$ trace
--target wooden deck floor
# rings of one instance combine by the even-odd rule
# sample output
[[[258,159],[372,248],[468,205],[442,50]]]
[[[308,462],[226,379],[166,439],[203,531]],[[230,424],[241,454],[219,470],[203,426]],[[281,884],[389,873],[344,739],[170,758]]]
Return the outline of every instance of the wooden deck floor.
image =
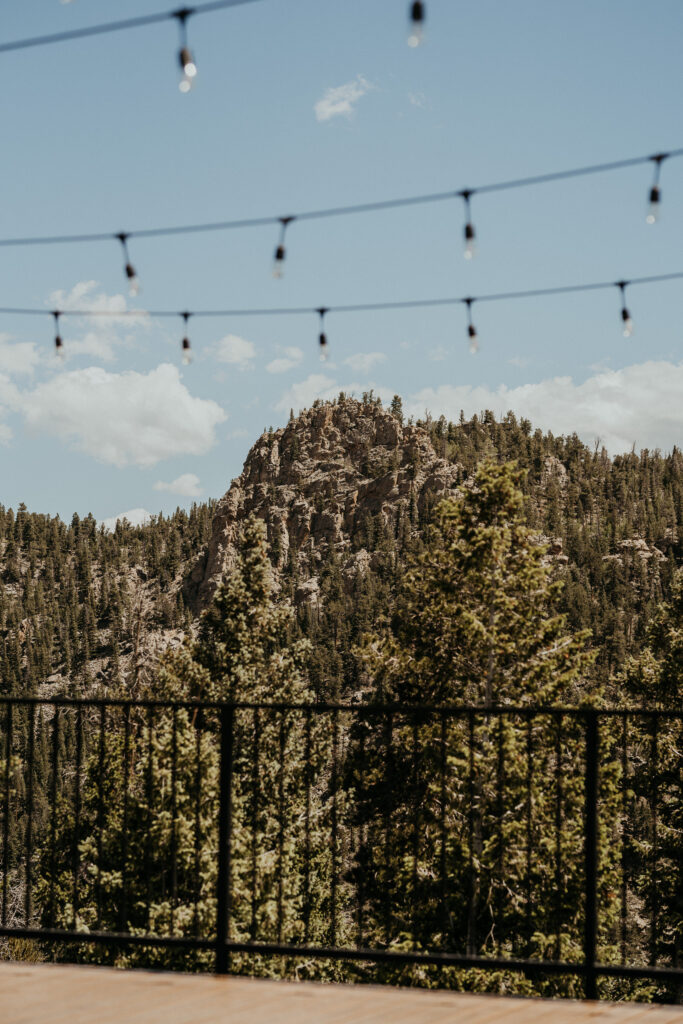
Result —
[[[683,1008],[628,1004],[583,1003],[566,1001],[528,1000],[444,992],[345,985],[326,985],[136,971],[117,971],[105,968],[1,963],[0,968],[0,1021],[4,1024],[416,1024],[640,1024],[683,1024]]]

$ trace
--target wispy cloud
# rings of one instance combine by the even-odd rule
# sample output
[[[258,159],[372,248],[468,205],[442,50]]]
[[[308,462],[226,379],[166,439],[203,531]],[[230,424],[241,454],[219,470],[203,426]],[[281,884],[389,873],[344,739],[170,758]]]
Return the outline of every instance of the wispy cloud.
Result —
[[[560,434],[576,433],[587,443],[600,442],[612,455],[629,451],[632,447],[669,449],[683,442],[683,362],[678,364],[662,361],[651,361],[617,370],[603,370],[578,385],[569,377],[558,377],[513,388],[502,385],[498,388],[444,385],[419,390],[404,403],[409,414],[422,417],[426,408],[434,415],[442,414],[456,420],[462,408],[467,417],[488,408],[499,416],[510,410],[529,419],[533,425]]]
[[[12,375],[32,374],[40,361],[40,356],[36,344],[32,342],[12,342],[10,334],[0,333],[0,372]]]
[[[342,85],[328,88],[322,97],[315,103],[314,110],[316,118],[320,123],[339,116],[350,118],[354,112],[355,104],[374,87],[364,76],[359,74],[356,78]]]
[[[111,531],[115,530],[117,522],[125,519],[132,527],[143,526],[150,522],[151,518],[151,514],[144,508],[135,508],[117,515],[105,518],[99,522],[104,526],[106,530]]]
[[[252,369],[256,355],[256,349],[253,343],[236,335],[230,334],[217,341],[211,350],[218,361],[235,366],[242,371]]]
[[[386,361],[386,355],[381,352],[371,352],[367,353],[355,353],[343,360],[344,364],[349,366],[354,372],[363,373],[369,372],[373,366]]]
[[[186,497],[199,497],[202,492],[200,485],[200,479],[196,474],[190,473],[186,473],[181,475],[171,482],[158,481],[153,484],[154,490],[167,492]]]
[[[149,316],[144,310],[128,311],[127,298],[122,294],[109,295],[99,290],[98,281],[81,281],[68,291],[56,290],[51,293],[48,301],[51,308],[74,313],[83,309],[94,315],[70,316],[63,321],[61,331],[64,341],[63,355],[67,359],[85,355],[107,362],[114,361],[117,346],[129,346],[141,327],[149,328],[151,322]]]
[[[286,372],[300,364],[303,359],[304,353],[299,347],[288,347],[284,349],[284,355],[273,360],[264,367],[268,373],[275,374],[280,374]]]

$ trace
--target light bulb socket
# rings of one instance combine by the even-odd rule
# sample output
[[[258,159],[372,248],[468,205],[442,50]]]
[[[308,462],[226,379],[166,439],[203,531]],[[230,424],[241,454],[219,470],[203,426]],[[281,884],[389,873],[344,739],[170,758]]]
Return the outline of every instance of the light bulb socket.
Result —
[[[468,337],[471,339],[477,339],[477,333],[476,329],[473,324],[468,324]]]
[[[473,242],[475,239],[475,230],[473,224],[469,221],[465,226],[464,231],[464,235],[466,242]]]
[[[284,262],[286,255],[286,250],[284,245],[281,244],[276,247],[274,258],[275,262],[278,263]]]
[[[55,347],[58,352],[63,348],[63,341],[60,335],[55,336]]]
[[[660,203],[661,199],[661,190],[659,186],[656,185],[651,188],[649,195],[649,201],[651,205],[656,206]]]
[[[133,266],[129,262],[125,266],[125,272],[128,279],[131,280],[135,279],[137,275]]]
[[[410,19],[414,26],[420,26],[424,23],[425,17],[425,12],[424,3],[419,0],[414,0],[410,8]]]

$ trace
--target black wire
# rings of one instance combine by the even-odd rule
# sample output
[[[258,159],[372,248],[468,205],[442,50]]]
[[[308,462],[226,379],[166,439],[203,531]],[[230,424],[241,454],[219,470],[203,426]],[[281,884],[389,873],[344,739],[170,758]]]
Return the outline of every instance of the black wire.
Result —
[[[637,277],[626,279],[505,292],[488,293],[477,296],[450,297],[382,302],[308,307],[283,307],[185,311],[157,310],[128,310],[117,312],[106,310],[58,310],[60,316],[94,317],[139,317],[143,315],[159,318],[191,316],[209,318],[298,315],[320,315],[321,309],[332,314],[433,307],[491,302],[620,288],[621,284],[635,286],[683,279],[683,271],[665,274]],[[0,307],[0,315],[22,315],[53,316],[55,312],[36,308]]]
[[[386,200],[306,211],[286,217],[272,215],[250,218],[131,230],[124,233],[129,238],[138,238],[188,234],[282,224],[283,220],[287,222],[322,219],[446,201],[455,198],[468,198],[476,194],[515,189],[621,169],[653,162],[660,167],[662,160],[683,156],[683,147],[667,152],[592,165],[561,171],[498,182],[460,190],[431,193]],[[35,245],[76,243],[119,240],[121,232],[97,232],[83,234],[25,237],[0,239],[1,247]],[[233,2],[249,2],[249,0],[233,0]]]
[[[112,22],[40,36],[22,39],[0,44],[0,52],[8,52],[57,43],[129,29],[133,29],[170,20],[176,20],[184,14],[186,18],[249,3],[256,0],[213,0],[213,1],[179,9]]]

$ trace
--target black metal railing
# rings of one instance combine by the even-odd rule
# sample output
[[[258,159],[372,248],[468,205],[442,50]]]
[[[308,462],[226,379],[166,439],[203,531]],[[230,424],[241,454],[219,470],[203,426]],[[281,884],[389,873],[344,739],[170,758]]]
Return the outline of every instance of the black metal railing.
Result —
[[[136,951],[166,965],[243,970],[242,956],[279,956],[394,965],[418,964],[579,979],[582,994],[594,999],[606,984],[649,984],[660,998],[676,999],[683,983],[683,863],[682,712],[521,707],[408,707],[400,705],[217,704],[2,698],[0,702],[0,937],[35,939],[67,954],[72,945]]]

